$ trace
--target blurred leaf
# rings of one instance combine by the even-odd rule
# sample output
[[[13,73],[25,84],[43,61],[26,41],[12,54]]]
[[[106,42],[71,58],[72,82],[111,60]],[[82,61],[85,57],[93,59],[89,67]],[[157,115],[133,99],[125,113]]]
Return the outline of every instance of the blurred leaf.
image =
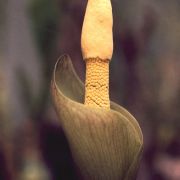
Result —
[[[38,46],[42,55],[47,56],[47,53],[51,51],[50,50],[55,39],[55,37],[57,33],[58,17],[59,17],[58,12],[58,7],[56,3],[56,1],[42,0],[33,0],[30,6],[30,14],[32,19],[33,27]]]

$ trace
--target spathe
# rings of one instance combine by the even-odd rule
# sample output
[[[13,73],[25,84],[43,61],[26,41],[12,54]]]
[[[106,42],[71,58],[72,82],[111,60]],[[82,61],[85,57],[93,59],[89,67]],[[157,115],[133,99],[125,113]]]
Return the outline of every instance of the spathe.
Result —
[[[76,74],[68,55],[62,55],[55,66],[52,82],[52,95],[58,116],[59,116],[61,125],[67,137],[72,153],[74,160],[83,179],[98,179],[107,180],[105,179],[114,180],[130,180],[135,179],[136,173],[141,155],[143,140],[142,133],[138,123],[132,115],[125,109],[113,102],[111,102],[111,109],[92,108],[83,104],[84,98],[84,86]]]

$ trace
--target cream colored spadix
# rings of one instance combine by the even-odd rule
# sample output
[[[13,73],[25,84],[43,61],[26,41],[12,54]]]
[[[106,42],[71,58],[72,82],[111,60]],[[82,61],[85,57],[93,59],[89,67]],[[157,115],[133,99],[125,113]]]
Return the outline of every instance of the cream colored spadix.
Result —
[[[85,59],[98,57],[102,59],[111,59],[113,50],[113,39],[112,28],[113,24],[112,11],[111,1],[109,0],[88,0],[88,2],[84,19],[82,31],[81,42],[83,57]]]
[[[86,62],[86,77],[85,100],[85,104],[90,106],[97,107],[110,108],[109,91],[109,61],[111,60],[113,49],[113,39],[112,28],[113,24],[111,0],[89,0],[87,6],[83,24],[81,40],[81,44],[83,57]]]

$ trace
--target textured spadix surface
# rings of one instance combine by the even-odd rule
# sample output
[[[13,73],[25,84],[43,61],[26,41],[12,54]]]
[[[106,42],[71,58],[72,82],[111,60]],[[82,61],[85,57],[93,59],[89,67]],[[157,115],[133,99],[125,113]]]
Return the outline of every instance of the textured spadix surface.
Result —
[[[60,117],[60,123],[67,137],[72,153],[75,162],[82,179],[117,180],[128,180],[135,179],[136,174],[142,149],[143,140],[141,130],[136,120],[130,113],[120,106],[112,102],[111,103],[111,109],[92,108],[84,105],[83,103],[84,99],[84,85],[77,76],[72,65],[70,58],[66,54],[58,60],[55,67],[52,82],[52,95],[58,116]]]

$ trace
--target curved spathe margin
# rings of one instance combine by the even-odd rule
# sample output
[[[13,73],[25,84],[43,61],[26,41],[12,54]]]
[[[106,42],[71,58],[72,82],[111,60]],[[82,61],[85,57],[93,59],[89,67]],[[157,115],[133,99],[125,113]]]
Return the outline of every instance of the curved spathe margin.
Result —
[[[62,95],[77,103],[83,104],[84,100],[84,94],[85,90],[84,89],[84,85],[79,78],[76,73],[73,67],[71,60],[69,56],[65,54],[60,57],[56,63],[54,70],[53,78],[54,84],[55,82],[56,89],[62,93]],[[128,119],[133,125],[139,135],[139,137],[143,143],[143,136],[139,125],[137,121],[126,109],[119,105],[111,101],[111,109],[120,113]]]
[[[83,105],[84,95],[84,86],[76,74],[68,55],[62,55],[56,64],[52,82],[52,95],[57,113],[61,120],[61,124],[68,139],[72,152],[74,158],[81,175],[85,179],[126,179],[130,180],[134,175],[137,168],[142,148],[142,135],[141,130],[135,118],[122,107],[112,102],[111,105],[111,110],[97,108],[93,108]]]

